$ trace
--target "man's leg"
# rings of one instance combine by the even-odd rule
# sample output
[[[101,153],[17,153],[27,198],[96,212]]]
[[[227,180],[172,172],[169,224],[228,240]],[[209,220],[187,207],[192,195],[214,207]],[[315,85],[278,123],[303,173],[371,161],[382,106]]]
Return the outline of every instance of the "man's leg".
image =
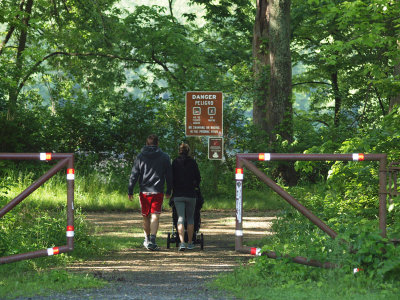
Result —
[[[143,244],[145,248],[149,249],[150,239],[150,208],[151,210],[150,202],[147,195],[140,193],[140,198],[139,196],[141,206],[141,210],[143,218],[143,226],[145,237]]]
[[[150,215],[148,216],[143,216],[143,226],[145,237],[143,244],[146,249],[149,249],[150,239]]]
[[[159,248],[156,243],[156,237],[159,225],[159,214],[151,214],[150,225],[150,247],[149,245],[150,250],[158,250]]]
[[[151,233],[151,226],[150,215],[148,216],[143,216],[143,225],[145,236],[148,237]]]
[[[160,214],[151,214],[151,221],[149,221],[149,234],[152,235],[156,236],[158,231],[159,226],[159,222]]]

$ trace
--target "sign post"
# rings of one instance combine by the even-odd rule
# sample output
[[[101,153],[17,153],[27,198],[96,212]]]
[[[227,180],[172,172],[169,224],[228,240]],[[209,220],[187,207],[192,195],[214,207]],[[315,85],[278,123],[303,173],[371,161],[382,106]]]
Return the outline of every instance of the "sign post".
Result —
[[[222,92],[207,91],[197,92],[194,91],[190,92],[186,92],[186,119],[185,132],[186,136],[212,136],[223,137],[223,97]]]

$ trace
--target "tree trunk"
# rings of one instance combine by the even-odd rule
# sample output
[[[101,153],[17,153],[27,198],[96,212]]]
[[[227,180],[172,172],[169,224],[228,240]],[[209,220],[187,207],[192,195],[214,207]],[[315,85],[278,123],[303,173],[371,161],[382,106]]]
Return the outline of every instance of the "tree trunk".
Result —
[[[332,89],[333,91],[335,101],[334,114],[334,126],[337,127],[339,126],[340,122],[340,116],[342,101],[342,99],[339,92],[338,77],[338,73],[336,70],[335,72],[331,74]]]
[[[269,23],[268,4],[267,0],[257,0],[257,4],[255,22],[253,30],[253,43],[252,47],[253,59],[253,68],[255,84],[255,93],[253,103],[253,123],[266,132],[268,132],[267,120],[266,116],[267,110],[267,105],[269,93],[270,62],[269,59],[269,44],[268,40],[269,36],[268,29],[269,31]]]
[[[269,45],[270,63],[271,69],[269,87],[269,98],[267,102],[267,117],[268,131],[272,134],[271,138],[274,139],[276,133],[280,135],[284,140],[293,141],[293,109],[291,96],[292,94],[290,40],[290,0],[270,0],[269,19]]]
[[[253,68],[255,83],[255,95],[253,105],[253,123],[261,129],[265,131],[269,138],[270,144],[268,151],[275,152],[274,147],[274,143],[278,134],[290,143],[293,141],[293,109],[291,96],[292,94],[290,42],[290,0],[257,0],[257,7],[253,35],[253,56],[254,64]],[[286,182],[290,185],[296,184],[297,180],[297,176],[292,163],[287,164],[283,163],[277,168],[278,175],[283,177]]]
[[[13,120],[16,113],[17,107],[17,101],[20,90],[19,85],[20,87],[20,81],[22,77],[24,60],[23,55],[24,50],[26,49],[26,45],[28,33],[29,23],[31,15],[33,4],[33,0],[28,0],[24,9],[23,7],[24,15],[22,22],[22,26],[20,26],[20,33],[18,41],[15,72],[13,77],[14,85],[10,88],[9,93],[9,98],[7,118],[9,120]],[[22,8],[22,4],[20,7]]]
[[[398,51],[400,51],[400,38],[398,30],[395,25],[393,21],[390,21],[388,27],[389,25],[389,32],[392,34],[390,35],[396,38],[397,46]],[[400,106],[400,92],[398,92],[393,95],[391,95],[389,102],[389,112],[391,112],[395,106]],[[400,81],[400,62],[397,60],[393,70],[394,80],[398,82]],[[395,6],[398,6],[399,2],[399,0],[395,0]]]
[[[400,106],[400,93],[398,93],[390,98],[389,107],[389,112],[393,110],[394,106]],[[400,79],[400,64],[397,64],[394,68],[394,74],[395,80],[399,81]],[[399,47],[398,47],[400,51],[400,42],[398,42]]]
[[[292,92],[291,87],[291,66],[290,43],[290,0],[257,0],[257,6],[255,22],[253,34],[253,57],[254,63],[253,67],[255,83],[255,95],[253,105],[253,123],[266,132],[272,142],[275,140],[276,134],[280,134],[285,140],[293,141],[292,117],[293,111],[291,97]]]

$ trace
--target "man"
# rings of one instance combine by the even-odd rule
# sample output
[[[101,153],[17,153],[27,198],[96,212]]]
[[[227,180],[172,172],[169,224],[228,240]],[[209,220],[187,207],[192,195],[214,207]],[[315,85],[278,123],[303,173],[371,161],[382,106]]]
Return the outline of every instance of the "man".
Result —
[[[159,218],[161,213],[164,194],[164,185],[166,181],[167,188],[165,194],[167,199],[170,198],[172,183],[172,173],[170,157],[158,147],[158,137],[154,134],[150,134],[146,140],[146,145],[136,159],[133,166],[129,181],[128,194],[129,200],[132,201],[133,195],[133,190],[136,183],[139,179],[140,192],[139,196],[140,200],[145,238],[143,245],[149,250],[158,250],[159,248],[156,243],[156,237],[159,225]]]

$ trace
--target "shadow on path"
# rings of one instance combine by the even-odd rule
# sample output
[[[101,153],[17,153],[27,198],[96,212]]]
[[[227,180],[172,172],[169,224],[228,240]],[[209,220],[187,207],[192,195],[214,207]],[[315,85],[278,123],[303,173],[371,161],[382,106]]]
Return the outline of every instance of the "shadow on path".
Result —
[[[57,299],[201,299],[232,299],[228,295],[212,290],[207,290],[206,283],[222,272],[232,271],[234,267],[247,262],[252,256],[234,252],[235,235],[235,211],[212,211],[202,212],[202,221],[200,231],[204,236],[204,250],[197,248],[195,250],[179,252],[173,243],[170,249],[165,249],[167,233],[172,231],[172,222],[171,213],[167,211],[161,214],[159,234],[156,240],[161,247],[161,251],[149,251],[142,247],[129,249],[109,254],[101,259],[82,262],[73,265],[67,268],[79,272],[91,273],[111,283],[107,288],[83,291],[74,291],[61,295],[56,295]],[[87,213],[87,219],[102,229],[100,235],[117,235],[123,237],[143,237],[142,226],[142,218],[139,212],[131,213]],[[249,212],[243,221],[244,241],[253,240],[272,234],[270,231],[271,221],[274,217],[273,212]]]

